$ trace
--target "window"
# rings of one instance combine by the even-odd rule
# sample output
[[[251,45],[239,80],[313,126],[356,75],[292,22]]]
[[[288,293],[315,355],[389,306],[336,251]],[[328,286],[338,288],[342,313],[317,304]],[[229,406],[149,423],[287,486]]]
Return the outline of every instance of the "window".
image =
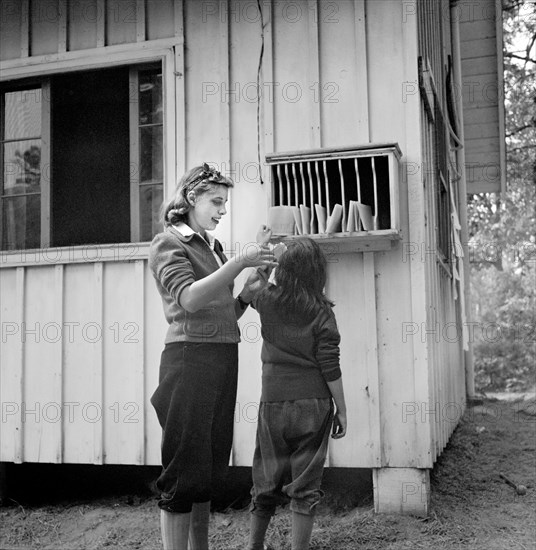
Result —
[[[131,89],[138,91],[137,97],[138,101],[131,102],[131,119],[138,122],[131,125],[131,157],[133,210],[139,213],[139,224],[135,216],[132,231],[135,241],[145,241],[149,240],[162,229],[159,219],[159,212],[163,199],[163,117],[162,84],[161,72],[156,70],[149,70],[141,71],[131,70],[130,75]]]
[[[2,90],[1,154],[1,249],[8,250],[42,247],[148,241],[161,229],[158,215],[163,196],[163,122],[162,73],[160,64],[59,74]]]
[[[41,196],[42,142],[42,120],[41,107],[43,100],[43,89],[33,87],[28,89],[2,94],[1,100],[2,118],[1,122],[2,140],[0,153],[2,164],[2,206],[0,210],[2,239],[2,249],[11,248],[34,248],[40,245]]]
[[[448,134],[449,126],[449,120],[445,118],[441,102],[436,89],[435,80],[429,62],[421,56],[419,62],[419,83],[425,116],[423,124],[424,143],[425,147],[423,152],[426,165],[430,167],[427,171],[430,178],[430,188],[433,189],[435,212],[429,212],[433,215],[437,254],[439,260],[445,267],[451,260],[451,234],[452,230],[451,213],[450,178],[452,177],[449,168],[451,149],[452,145]]]

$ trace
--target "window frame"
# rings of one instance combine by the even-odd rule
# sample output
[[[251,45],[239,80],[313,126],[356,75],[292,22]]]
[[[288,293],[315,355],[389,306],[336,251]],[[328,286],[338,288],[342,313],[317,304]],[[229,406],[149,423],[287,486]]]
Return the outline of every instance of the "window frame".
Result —
[[[452,176],[449,166],[449,156],[451,152],[450,137],[447,131],[446,109],[439,96],[431,66],[429,60],[423,56],[419,56],[419,84],[421,99],[424,106],[424,110],[432,127],[432,172],[433,198],[436,218],[434,230],[435,234],[435,254],[438,264],[445,270],[449,277],[453,277],[451,267],[452,260],[452,235],[451,180]]]
[[[141,179],[140,130],[143,126],[139,123],[139,107],[140,103],[139,88],[139,72],[152,69],[150,63],[141,64],[129,65],[129,137],[130,146],[129,150],[130,160],[130,215],[131,225],[130,230],[131,238],[131,242],[145,242],[140,240],[141,227],[140,204],[140,194],[143,187],[153,186],[159,183],[154,181],[148,182],[142,182]],[[166,118],[164,110],[162,118],[162,126],[163,138],[165,134]],[[162,159],[164,163],[164,155],[165,145],[163,142]],[[164,190],[165,177],[163,172],[162,190]],[[156,126],[160,124],[153,123],[149,126]],[[130,91],[135,90],[135,94]]]
[[[166,121],[163,125],[163,199],[164,203],[169,192],[167,181],[173,187],[179,169],[184,163],[184,129],[176,124],[176,107],[184,97],[182,39],[175,38],[156,40],[151,43],[127,44],[32,58],[21,64],[19,60],[4,62],[0,82],[15,90],[33,85],[50,86],[49,76],[62,73],[104,69],[121,66],[133,67],[157,62],[161,62],[163,106]],[[133,238],[137,236],[131,229],[131,239],[129,243],[99,244],[50,248],[50,181],[41,188],[41,249],[0,250],[0,268],[20,265],[40,263],[51,264],[49,257],[60,257],[56,263],[67,263],[81,261],[98,261],[101,256],[106,260],[134,259],[147,257],[149,243],[140,243]],[[50,165],[50,128],[50,109],[42,109],[43,124],[42,133],[42,150],[45,144],[45,131],[48,160],[44,160],[43,150],[41,166]],[[131,212],[139,223],[140,216],[138,211],[133,212],[131,203]],[[86,253],[92,249],[102,249],[93,253]],[[69,250],[62,254],[61,249]],[[50,249],[51,253],[41,250]],[[50,89],[41,93],[50,93]],[[43,216],[44,208],[48,211]]]
[[[40,247],[50,247],[50,207],[46,208],[46,205],[50,205],[50,156],[51,150],[50,146],[51,118],[50,101],[45,100],[50,97],[50,78],[46,77],[40,79],[25,79],[6,90],[2,90],[0,94],[0,112],[4,113],[5,107],[5,93],[16,92],[23,92],[27,90],[41,88],[41,133],[40,137],[41,143],[41,152],[40,167],[41,171],[40,182]],[[3,192],[4,188],[4,149],[5,119],[2,115],[0,130],[1,141],[0,154],[0,247],[3,240],[3,226],[4,200],[6,196]],[[48,167],[48,177],[45,177],[44,167]]]

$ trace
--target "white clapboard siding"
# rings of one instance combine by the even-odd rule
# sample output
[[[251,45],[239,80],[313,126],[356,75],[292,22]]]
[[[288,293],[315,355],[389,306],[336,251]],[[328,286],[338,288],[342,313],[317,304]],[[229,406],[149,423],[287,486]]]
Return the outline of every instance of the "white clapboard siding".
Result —
[[[158,464],[160,431],[148,398],[157,385],[159,359],[166,327],[160,300],[144,258],[128,262],[86,262],[1,269],[0,274],[1,289],[18,288],[20,294],[2,291],[2,320],[3,334],[1,384],[3,412],[7,422],[1,426],[3,460],[45,462],[112,464]],[[152,338],[146,341],[146,330]]]
[[[229,135],[229,103],[235,100],[233,93],[234,85],[229,81],[228,66],[228,41],[226,2],[216,2],[210,3],[187,1],[183,3],[184,17],[184,32],[188,39],[188,46],[184,51],[184,71],[188,76],[185,80],[185,101],[187,107],[184,112],[185,136],[185,166],[190,167],[207,162],[224,173],[230,170]],[[230,220],[224,218],[219,227],[220,240],[227,242],[231,239]],[[173,187],[172,182],[167,183]]]
[[[375,358],[377,354],[376,345],[377,328],[375,312],[375,282],[374,269],[370,262],[375,253],[342,255],[334,254],[329,256],[329,279],[327,289],[328,296],[336,303],[335,312],[339,329],[341,333],[341,368],[349,418],[347,438],[330,442],[329,458],[331,466],[351,467],[371,467],[380,465],[380,442],[378,370]],[[364,420],[358,422],[358,417]]]
[[[104,388],[103,407],[107,414],[103,417],[105,460],[114,463],[122,463],[129,458],[139,464],[144,464],[144,447],[143,352],[143,272],[139,268],[140,259],[131,264],[111,263],[106,265],[103,284],[103,299],[106,309],[103,319]],[[128,278],[128,284],[118,285],[117,282]]]
[[[11,461],[19,463],[24,461],[23,448],[22,416],[21,411],[23,400],[24,352],[24,347],[21,335],[21,329],[24,316],[24,267],[0,271],[0,283],[1,341],[0,398],[2,405],[2,421],[0,425],[2,432],[0,439],[0,461]]]
[[[376,48],[375,44],[367,45],[365,22],[365,0],[354,2],[340,2],[332,4],[320,1],[318,8],[320,60],[320,81],[314,84],[314,101],[318,103],[320,110],[320,125],[322,137],[322,146],[328,147],[346,146],[351,141],[358,143],[365,143],[369,142],[368,111],[367,47]]]
[[[307,0],[300,0],[292,4],[292,9],[286,9],[284,4],[275,4],[273,10],[273,37],[272,54],[275,61],[273,70],[274,92],[274,130],[275,150],[286,150],[307,149],[315,146],[313,141],[318,141],[319,128],[314,124],[318,119],[319,102],[314,103],[314,94],[311,88],[318,79],[317,51],[310,51],[310,42],[315,39],[316,23],[309,15],[309,4]],[[286,121],[284,125],[279,124],[282,119]],[[279,61],[286,58],[285,64]]]
[[[21,327],[21,336],[23,341],[24,359],[23,396],[22,407],[24,460],[32,462],[57,462],[61,457],[61,401],[58,402],[56,363],[57,348],[61,343],[61,325],[56,319],[56,306],[55,267],[51,265],[40,269],[26,270],[25,276],[23,320]]]

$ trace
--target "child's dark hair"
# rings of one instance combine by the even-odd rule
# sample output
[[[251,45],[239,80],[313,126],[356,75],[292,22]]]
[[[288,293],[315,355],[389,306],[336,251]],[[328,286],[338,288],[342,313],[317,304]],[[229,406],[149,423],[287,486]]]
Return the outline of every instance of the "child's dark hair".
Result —
[[[191,205],[186,195],[192,190],[197,197],[213,189],[215,185],[223,185],[229,188],[233,187],[233,181],[229,178],[224,176],[218,171],[211,167],[206,162],[201,165],[196,166],[186,172],[176,186],[173,196],[168,202],[163,204],[161,215],[165,226],[172,225],[181,222],[187,222]]]
[[[269,291],[282,310],[286,310],[292,316],[299,315],[303,317],[304,322],[308,322],[318,313],[319,309],[329,310],[334,304],[325,296],[324,292],[327,276],[327,261],[318,244],[313,240],[307,237],[299,237],[287,243],[287,249],[281,256],[275,271],[276,286],[270,287]]]

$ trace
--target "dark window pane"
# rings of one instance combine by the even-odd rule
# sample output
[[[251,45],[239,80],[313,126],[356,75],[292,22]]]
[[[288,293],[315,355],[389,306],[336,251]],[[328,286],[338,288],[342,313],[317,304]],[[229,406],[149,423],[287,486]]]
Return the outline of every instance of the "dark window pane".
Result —
[[[140,241],[150,241],[155,235],[163,230],[160,220],[160,210],[163,200],[163,191],[162,185],[140,186]]]
[[[42,98],[41,89],[24,90],[13,92],[5,93],[5,123],[3,140],[41,137],[41,106]]]
[[[161,182],[163,179],[163,139],[162,126],[156,126],[152,127],[144,127],[140,128],[140,182]]]
[[[10,250],[37,248],[40,246],[40,195],[31,195],[29,196],[10,197],[3,200],[3,207],[2,250]]]
[[[28,140],[24,141],[11,142],[4,144],[3,149],[4,156],[3,179],[4,188],[2,194],[17,194],[35,192],[40,192],[41,164],[41,140]]]
[[[162,77],[159,70],[139,71],[139,125],[150,124],[157,124],[163,122],[162,94]]]
[[[128,242],[130,238],[129,122],[128,68],[120,68],[64,74],[52,77],[52,184],[52,246],[60,246]]]

